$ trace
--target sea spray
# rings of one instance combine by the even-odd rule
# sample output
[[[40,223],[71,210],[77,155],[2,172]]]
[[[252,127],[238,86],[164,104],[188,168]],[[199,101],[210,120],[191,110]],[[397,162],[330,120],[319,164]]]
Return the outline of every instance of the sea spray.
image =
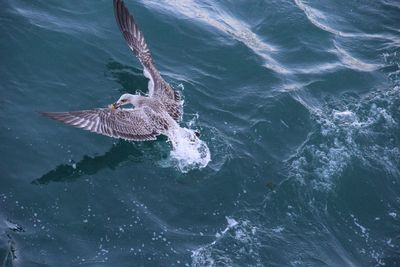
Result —
[[[211,158],[209,149],[206,143],[198,138],[197,133],[193,130],[186,128],[177,128],[172,131],[170,138],[173,148],[170,153],[171,159],[179,170],[185,173],[193,169],[206,167],[209,162],[210,162]]]

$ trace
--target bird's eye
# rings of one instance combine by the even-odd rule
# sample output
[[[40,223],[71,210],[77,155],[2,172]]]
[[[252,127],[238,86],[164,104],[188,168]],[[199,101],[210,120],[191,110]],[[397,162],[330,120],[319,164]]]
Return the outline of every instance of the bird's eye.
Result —
[[[127,100],[126,99],[122,99],[121,102],[126,102]]]

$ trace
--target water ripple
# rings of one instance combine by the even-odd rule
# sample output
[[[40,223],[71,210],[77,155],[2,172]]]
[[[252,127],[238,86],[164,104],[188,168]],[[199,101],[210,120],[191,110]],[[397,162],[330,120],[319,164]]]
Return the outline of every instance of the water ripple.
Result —
[[[343,64],[348,68],[360,71],[366,71],[366,72],[370,71],[374,71],[385,66],[382,64],[378,64],[366,63],[359,59],[353,56],[348,52],[344,49],[339,46],[337,42],[333,42],[336,49],[335,51],[338,57]]]
[[[294,2],[299,9],[303,11],[308,20],[315,26],[320,29],[324,31],[340,37],[350,38],[369,39],[377,39],[390,41],[394,45],[400,44],[400,38],[397,36],[392,34],[386,33],[385,34],[377,33],[370,34],[361,32],[346,32],[336,29],[331,26],[333,23],[328,22],[328,18],[330,19],[333,15],[327,16],[322,12],[308,5],[302,0],[294,0]]]
[[[144,5],[153,7],[169,13],[176,13],[203,23],[228,35],[234,39],[244,44],[256,54],[263,58],[265,61],[264,66],[278,73],[286,74],[291,72],[270,56],[269,53],[278,51],[277,47],[268,43],[260,38],[257,34],[252,31],[250,26],[243,21],[237,19],[231,15],[225,12],[221,9],[215,7],[215,4],[201,3],[194,0],[175,1],[143,1]]]

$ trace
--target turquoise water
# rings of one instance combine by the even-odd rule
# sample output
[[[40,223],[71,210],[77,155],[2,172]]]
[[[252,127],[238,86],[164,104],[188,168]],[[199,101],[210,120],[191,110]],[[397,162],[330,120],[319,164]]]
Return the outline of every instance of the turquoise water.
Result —
[[[147,0],[126,2],[145,35],[157,66],[165,79],[183,94],[184,102],[183,126],[200,131],[210,150],[211,160],[207,167],[182,170],[170,155],[171,149],[165,137],[152,142],[134,143],[112,139],[63,125],[40,116],[37,111],[65,111],[103,107],[117,100],[122,93],[146,92],[147,80],[138,61],[132,56],[115,23],[111,1],[4,0],[0,12],[0,140],[0,266],[384,266],[400,266],[400,4],[394,0],[362,1],[247,1]]]

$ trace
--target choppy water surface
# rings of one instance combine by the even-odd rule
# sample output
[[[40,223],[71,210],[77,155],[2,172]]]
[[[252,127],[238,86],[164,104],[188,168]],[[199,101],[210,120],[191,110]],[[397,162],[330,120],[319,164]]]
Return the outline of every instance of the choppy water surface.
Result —
[[[190,154],[170,154],[171,146],[164,137],[153,142],[131,143],[112,139],[69,127],[41,117],[36,111],[67,111],[107,106],[125,92],[146,91],[147,81],[137,60],[131,55],[115,23],[111,1],[50,1],[4,0],[0,12],[0,111],[0,170],[0,266],[384,266],[400,266],[400,4],[394,0],[362,1],[180,1],[126,1],[145,35],[163,77],[184,95],[184,127],[200,131],[211,155],[209,165],[183,165],[181,160],[190,159]]]

